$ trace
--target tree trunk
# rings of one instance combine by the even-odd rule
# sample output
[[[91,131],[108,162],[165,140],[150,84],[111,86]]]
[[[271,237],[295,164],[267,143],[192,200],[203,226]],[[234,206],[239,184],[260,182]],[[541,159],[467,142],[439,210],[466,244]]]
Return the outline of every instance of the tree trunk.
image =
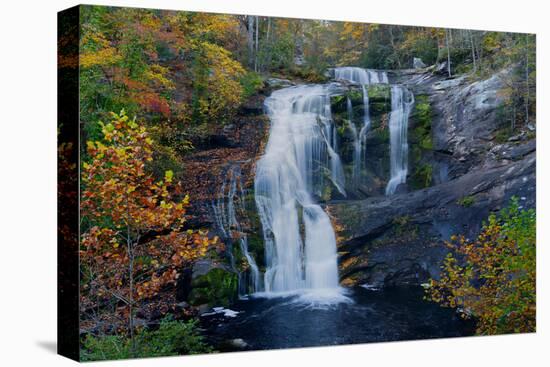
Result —
[[[256,22],[255,37],[255,49],[254,68],[255,72],[258,72],[258,51],[259,45],[258,41],[259,27],[259,19],[257,15],[255,18]]]
[[[477,72],[476,57],[474,42],[473,37],[471,29],[469,32],[469,36],[470,40],[472,54],[473,68],[474,73],[476,73]]]
[[[249,66],[253,67],[254,57],[254,39],[253,35],[254,27],[254,17],[252,16],[248,16],[247,36],[249,55],[248,54],[249,62]]]
[[[447,29],[445,29],[445,37],[447,52],[447,64],[448,76],[450,77],[452,76],[451,71],[451,62],[450,49],[449,34],[449,30]]]
[[[134,292],[134,281],[133,277],[134,267],[134,261],[133,244],[131,238],[130,217],[130,213],[128,199],[126,194],[127,218],[127,247],[129,263],[128,275],[129,277],[129,294],[128,298],[129,304],[129,330],[131,345],[131,356],[134,357],[135,355],[135,350],[134,325],[134,314],[133,316],[134,308],[134,300],[133,296]]]
[[[390,25],[389,27],[390,41],[393,51],[397,61],[397,65],[400,70],[401,68],[401,63],[398,56],[394,40],[393,29],[394,28]]]

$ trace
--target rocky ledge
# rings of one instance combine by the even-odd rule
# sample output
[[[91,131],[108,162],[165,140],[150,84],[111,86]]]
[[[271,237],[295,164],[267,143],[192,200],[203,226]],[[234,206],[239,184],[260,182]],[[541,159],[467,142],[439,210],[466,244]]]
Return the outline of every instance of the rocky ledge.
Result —
[[[523,207],[535,207],[536,183],[536,149],[534,126],[517,128],[509,137],[501,134],[505,124],[498,112],[502,103],[501,92],[505,70],[483,81],[470,81],[465,76],[449,79],[431,69],[390,72],[390,82],[406,85],[415,95],[417,102],[427,106],[418,111],[429,111],[428,126],[423,127],[424,142],[414,141],[420,135],[416,131],[419,119],[413,115],[409,128],[409,174],[406,185],[399,187],[396,196],[375,195],[361,200],[334,201],[327,203],[327,208],[335,223],[338,238],[341,284],[350,286],[367,284],[377,288],[399,285],[419,285],[431,278],[438,278],[442,261],[450,250],[445,244],[453,234],[462,234],[470,238],[477,236],[483,222],[489,214],[506,206],[512,196],[518,196]],[[423,167],[422,171],[424,187],[414,184],[419,167]],[[420,144],[420,149],[415,153],[415,144]]]

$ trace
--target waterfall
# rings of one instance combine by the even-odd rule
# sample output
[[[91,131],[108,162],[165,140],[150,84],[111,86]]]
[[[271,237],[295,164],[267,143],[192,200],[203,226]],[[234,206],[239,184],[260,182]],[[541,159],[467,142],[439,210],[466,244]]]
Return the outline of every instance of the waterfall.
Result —
[[[409,90],[402,86],[394,85],[391,88],[391,110],[389,122],[390,138],[390,179],[386,188],[386,195],[390,195],[394,193],[398,185],[406,181],[408,161],[408,144],[407,140],[408,120],[411,109],[414,103],[414,96]]]
[[[334,69],[335,75],[335,79],[340,80],[344,80],[361,85],[363,97],[364,114],[363,117],[363,125],[358,134],[357,128],[353,122],[352,117],[352,106],[351,101],[348,97],[347,103],[349,126],[352,133],[354,150],[352,169],[352,178],[354,185],[359,184],[362,164],[362,159],[366,150],[366,136],[370,127],[369,101],[368,94],[368,85],[377,84],[388,84],[387,72],[355,67],[339,67]]]
[[[353,121],[353,110],[351,101],[348,96],[347,103],[348,125],[352,134],[353,142],[353,155],[352,176],[352,180],[354,185],[358,184],[360,172],[361,162],[361,140],[355,124]]]
[[[333,302],[342,298],[338,278],[336,243],[335,234],[328,216],[316,202],[313,195],[322,183],[324,170],[330,169],[335,185],[343,187],[343,171],[336,152],[337,143],[334,126],[330,117],[330,100],[327,86],[315,85],[291,87],[275,91],[265,102],[271,125],[268,141],[264,155],[257,163],[255,181],[255,197],[264,237],[267,268],[264,277],[265,293],[276,295],[294,293],[310,298]]]
[[[215,223],[217,228],[226,242],[231,243],[234,239],[235,235],[238,237],[240,249],[248,265],[249,271],[239,271],[231,250],[232,245],[228,246],[230,251],[228,251],[232,268],[238,271],[239,287],[239,296],[244,296],[248,294],[261,291],[262,286],[261,281],[260,272],[255,260],[248,250],[248,239],[242,228],[237,216],[237,212],[243,213],[245,209],[244,194],[241,178],[241,168],[239,163],[232,165],[228,168],[217,198],[212,204]]]
[[[388,84],[388,80],[387,73],[384,71],[360,68],[361,67],[338,67],[334,69],[335,75],[335,79],[340,80],[347,80],[347,81],[362,85],[381,84]]]
[[[362,147],[366,150],[366,135],[371,124],[369,106],[369,100],[367,87],[364,85],[362,85],[363,101],[364,111],[363,122],[363,126],[360,131],[359,136],[360,143]],[[361,155],[358,156],[361,158]]]

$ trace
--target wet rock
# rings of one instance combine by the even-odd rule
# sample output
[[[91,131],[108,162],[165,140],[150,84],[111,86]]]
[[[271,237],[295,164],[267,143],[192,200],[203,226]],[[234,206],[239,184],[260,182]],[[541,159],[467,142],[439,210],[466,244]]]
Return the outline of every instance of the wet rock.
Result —
[[[217,304],[226,306],[236,299],[237,295],[237,275],[225,265],[206,261],[196,263],[193,270],[192,288],[187,301],[192,305],[198,305],[207,304],[212,306]]]
[[[425,63],[421,60],[421,58],[414,57],[413,60],[413,68],[417,69],[421,69],[426,67]]]
[[[237,338],[229,341],[229,344],[235,348],[244,349],[248,347],[248,343],[246,343],[243,339],[239,338]]]
[[[279,89],[287,87],[294,86],[295,84],[289,80],[288,79],[274,78],[268,78],[265,83],[271,89]]]
[[[409,188],[407,184],[408,183],[402,183],[398,185],[395,190],[395,194],[404,194],[409,192]]]
[[[247,342],[240,338],[237,338],[233,339],[229,339],[221,342],[218,348],[222,351],[240,351],[249,349],[250,346]]]
[[[448,73],[447,62],[445,61],[436,65],[436,66],[433,72],[436,74],[443,74],[448,75]]]
[[[340,274],[343,284],[349,285],[366,283],[377,287],[424,283],[430,278],[438,278],[441,264],[449,250],[444,243],[453,234],[463,234],[471,239],[477,235],[483,222],[491,212],[506,206],[512,196],[526,198],[522,202],[525,208],[535,207],[535,156],[534,145],[526,146],[515,154],[519,159],[490,168],[479,167],[457,178],[426,189],[406,193],[330,204],[328,209],[336,222],[342,225],[337,235],[347,239],[339,245],[340,263]],[[469,205],[460,205],[465,197],[469,198]]]

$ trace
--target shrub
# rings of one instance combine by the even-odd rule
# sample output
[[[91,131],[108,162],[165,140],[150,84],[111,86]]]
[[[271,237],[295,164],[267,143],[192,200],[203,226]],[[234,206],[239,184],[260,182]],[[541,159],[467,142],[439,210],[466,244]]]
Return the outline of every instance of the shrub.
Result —
[[[510,205],[497,215],[491,215],[487,223],[483,225],[481,233],[475,241],[471,241],[461,236],[452,236],[448,245],[453,251],[445,258],[440,280],[431,280],[426,297],[444,306],[456,308],[462,311],[461,315],[465,318],[473,318],[477,321],[476,333],[486,335],[517,332],[534,332],[536,324],[536,244],[536,214],[534,209],[525,210],[520,207],[517,198],[512,198]]]
[[[472,196],[465,196],[457,201],[457,204],[464,207],[468,207],[472,206],[475,202],[475,198]]]
[[[213,352],[213,349],[204,342],[203,337],[197,332],[197,321],[193,320],[185,322],[172,320],[171,316],[167,316],[161,322],[157,329],[144,329],[135,336],[135,349],[132,354],[132,347],[130,338],[119,335],[95,336],[89,335],[85,338],[82,344],[81,357],[81,361],[88,361],[151,357],[169,356],[182,354],[187,355]]]
[[[263,80],[261,76],[257,73],[253,72],[248,72],[240,78],[240,83],[243,89],[243,96],[245,99],[250,97],[256,93],[260,89],[263,87]]]

